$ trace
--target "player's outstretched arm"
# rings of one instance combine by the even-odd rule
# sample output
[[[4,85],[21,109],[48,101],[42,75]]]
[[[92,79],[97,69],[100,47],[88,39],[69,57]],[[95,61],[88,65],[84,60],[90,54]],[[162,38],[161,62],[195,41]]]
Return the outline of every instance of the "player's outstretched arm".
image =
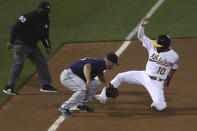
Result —
[[[143,41],[143,37],[145,36],[144,29],[145,26],[149,24],[149,19],[145,18],[143,18],[142,21],[141,25],[138,30],[138,39],[142,41]]]

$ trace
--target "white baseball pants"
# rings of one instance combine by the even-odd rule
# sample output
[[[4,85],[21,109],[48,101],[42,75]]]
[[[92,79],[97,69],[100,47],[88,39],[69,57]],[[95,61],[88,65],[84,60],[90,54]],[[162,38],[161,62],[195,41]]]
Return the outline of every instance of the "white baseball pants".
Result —
[[[149,93],[153,101],[153,104],[155,108],[159,111],[160,111],[164,110],[167,106],[167,104],[165,100],[164,95],[163,87],[164,81],[153,80],[149,78],[145,71],[129,71],[127,72],[119,73],[111,82],[112,85],[116,88],[118,88],[122,82],[126,82],[127,83],[141,85],[145,87]],[[103,93],[100,94],[103,95]]]

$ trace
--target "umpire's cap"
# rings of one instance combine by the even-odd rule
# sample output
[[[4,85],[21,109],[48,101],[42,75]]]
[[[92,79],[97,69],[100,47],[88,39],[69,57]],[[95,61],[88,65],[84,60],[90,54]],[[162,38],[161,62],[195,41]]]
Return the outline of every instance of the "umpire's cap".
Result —
[[[107,54],[105,58],[111,62],[117,64],[115,65],[119,65],[118,60],[118,56],[114,53],[111,53]]]
[[[155,47],[160,48],[161,47],[168,48],[170,46],[171,40],[168,35],[159,35],[156,40],[155,39],[152,43]]]
[[[49,3],[45,1],[44,1],[40,3],[38,8],[40,8],[47,12],[51,12],[51,7],[50,3]]]

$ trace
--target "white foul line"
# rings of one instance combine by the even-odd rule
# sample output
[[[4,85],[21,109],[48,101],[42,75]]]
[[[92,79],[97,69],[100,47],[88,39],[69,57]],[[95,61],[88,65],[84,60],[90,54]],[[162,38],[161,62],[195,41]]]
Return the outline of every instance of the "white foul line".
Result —
[[[141,20],[138,25],[131,31],[125,39],[126,40],[116,52],[116,53],[119,57],[123,51],[131,44],[131,38],[137,33],[138,29],[141,24]],[[164,1],[165,0],[158,0],[157,2],[150,10],[145,16],[145,18],[150,18],[154,13],[160,6]]]
[[[54,122],[48,130],[49,131],[56,131],[56,130],[63,121],[64,121],[65,117],[62,115],[60,115],[58,119]]]
[[[141,23],[141,20],[138,25],[133,29],[125,39],[126,40],[116,52],[116,53],[119,57],[125,49],[131,44],[131,38],[136,34]],[[64,120],[66,118],[62,115],[60,115],[58,119],[54,122],[48,130],[49,131],[56,131],[57,129]],[[145,18],[150,18],[159,7],[164,1],[165,0],[158,0],[157,2],[145,16]]]

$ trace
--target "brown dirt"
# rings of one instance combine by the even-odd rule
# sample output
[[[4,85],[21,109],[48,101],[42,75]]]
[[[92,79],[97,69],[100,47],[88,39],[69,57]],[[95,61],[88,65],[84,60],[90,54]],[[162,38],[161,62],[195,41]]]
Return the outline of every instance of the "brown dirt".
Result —
[[[150,109],[151,100],[150,97],[144,88],[139,86],[124,84],[119,88],[120,92],[120,96],[115,101],[111,100],[105,105],[101,104],[94,100],[89,104],[96,109],[94,113],[73,113],[73,118],[66,118],[57,131],[106,131],[144,131],[142,130],[151,131],[163,130],[166,131],[195,131],[197,128],[196,120],[197,122],[197,89],[195,85],[197,70],[196,71],[197,63],[196,51],[197,47],[197,39],[177,39],[173,41],[173,47],[178,53],[180,57],[180,66],[175,75],[168,90],[165,90],[165,94],[168,104],[168,109],[164,112],[155,112]],[[53,85],[61,91],[58,93],[42,93],[38,90],[40,89],[38,74],[36,73],[24,86],[19,92],[19,95],[12,97],[0,110],[0,130],[5,131],[39,131],[48,130],[49,126],[62,114],[58,111],[58,107],[71,96],[72,92],[64,88],[59,81],[59,76],[62,70],[69,65],[79,59],[85,57],[104,57],[107,52],[114,52],[119,48],[122,43],[114,42],[108,42],[106,43],[95,43],[73,44],[65,44],[49,61],[49,66],[53,81]],[[147,52],[138,41],[134,41],[120,57],[120,67],[116,67],[110,71],[106,72],[106,79],[111,80],[118,72],[122,72],[130,70],[144,70],[147,60]]]

